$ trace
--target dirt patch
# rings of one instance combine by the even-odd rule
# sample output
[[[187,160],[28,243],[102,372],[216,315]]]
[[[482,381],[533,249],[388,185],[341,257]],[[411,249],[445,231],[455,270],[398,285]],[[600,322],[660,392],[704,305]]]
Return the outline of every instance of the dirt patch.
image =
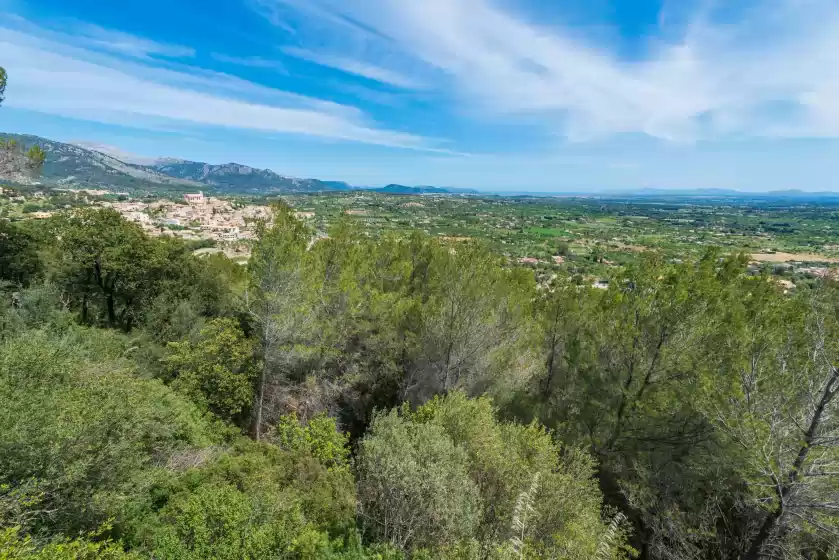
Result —
[[[752,253],[751,257],[753,261],[778,263],[789,262],[828,262],[832,263],[839,262],[839,259],[828,257],[821,255],[809,253],[794,253],[777,252],[773,253]]]
[[[629,245],[622,243],[618,242],[611,245],[615,246],[619,250],[633,252],[644,252],[648,251],[648,248],[643,246],[637,245]]]

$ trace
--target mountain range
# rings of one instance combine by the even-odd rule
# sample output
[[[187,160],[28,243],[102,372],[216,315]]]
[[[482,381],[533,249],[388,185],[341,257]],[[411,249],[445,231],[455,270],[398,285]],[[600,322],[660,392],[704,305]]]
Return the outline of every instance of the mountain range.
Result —
[[[333,191],[367,190],[395,194],[420,194],[475,193],[466,189],[450,189],[438,187],[391,185],[382,188],[356,187],[344,182],[290,177],[265,169],[259,169],[236,163],[217,165],[171,158],[139,158],[113,147],[85,142],[73,143],[58,142],[36,136],[0,133],[0,139],[14,139],[27,146],[38,144],[47,154],[39,182],[55,187],[92,188],[123,192],[181,192],[202,190],[215,194],[247,194],[258,195],[288,193],[307,193]],[[16,178],[0,170],[0,180],[14,182]]]
[[[30,184],[34,182],[57,188],[88,188],[124,192],[158,194],[202,191],[217,195],[233,194],[254,195],[340,191],[365,191],[408,195],[431,194],[480,194],[474,189],[390,184],[383,187],[354,186],[344,182],[285,176],[269,169],[259,169],[236,163],[218,165],[172,158],[154,158],[140,157],[112,146],[87,142],[63,143],[36,136],[0,133],[0,141],[12,139],[26,147],[38,145],[45,151],[46,157],[42,172],[37,181],[4,163],[11,158],[0,157],[0,182]],[[677,189],[637,188],[633,189],[568,192],[557,193],[510,190],[490,192],[484,191],[484,195],[513,196],[575,196],[601,198],[624,198],[667,199],[675,198],[756,199],[777,199],[807,201],[839,200],[839,193],[826,191],[814,192],[795,190],[760,192],[748,192],[719,188]]]

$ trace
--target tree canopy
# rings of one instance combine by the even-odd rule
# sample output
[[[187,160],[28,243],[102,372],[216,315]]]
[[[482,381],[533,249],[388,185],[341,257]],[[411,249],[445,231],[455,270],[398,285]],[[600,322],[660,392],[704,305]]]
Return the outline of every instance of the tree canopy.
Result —
[[[149,237],[110,209],[73,209],[32,226],[0,223],[0,558],[431,559],[745,559],[834,560],[839,552],[839,289],[828,277],[790,295],[768,276],[749,273],[746,259],[709,250],[702,258],[677,263],[654,255],[615,270],[604,290],[558,275],[546,284],[475,242],[448,242],[424,234],[364,236],[350,219],[341,220],[323,237],[296,219],[290,208],[278,204],[272,225],[263,224],[246,268],[220,255],[200,260],[180,241]]]

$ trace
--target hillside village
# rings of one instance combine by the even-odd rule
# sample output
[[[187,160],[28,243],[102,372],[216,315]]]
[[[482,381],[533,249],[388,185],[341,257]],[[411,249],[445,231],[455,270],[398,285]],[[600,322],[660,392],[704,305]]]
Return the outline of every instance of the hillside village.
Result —
[[[262,221],[270,223],[271,213],[267,206],[245,205],[241,203],[206,196],[202,193],[184,195],[182,203],[165,200],[158,200],[151,202],[134,201],[116,202],[98,202],[99,205],[116,210],[128,220],[138,224],[151,236],[174,236],[189,240],[209,239],[231,243],[255,239],[257,224]]]
[[[140,226],[147,235],[154,237],[175,237],[194,242],[207,241],[237,260],[248,257],[250,253],[250,241],[257,239],[257,225],[264,222],[269,228],[272,224],[272,213],[268,205],[253,205],[235,200],[228,200],[207,196],[202,192],[185,194],[181,199],[139,199],[113,200],[113,192],[92,189],[80,190],[67,189],[63,191],[74,203],[49,210],[24,211],[20,218],[38,220],[50,218],[58,212],[65,211],[77,206],[97,206],[114,210],[127,220]],[[24,195],[11,190],[0,190],[0,195],[4,195],[11,203],[21,205],[36,205],[48,199],[47,193],[36,191]],[[304,220],[313,217],[314,213],[301,212],[298,217]],[[103,199],[109,195],[111,200]]]

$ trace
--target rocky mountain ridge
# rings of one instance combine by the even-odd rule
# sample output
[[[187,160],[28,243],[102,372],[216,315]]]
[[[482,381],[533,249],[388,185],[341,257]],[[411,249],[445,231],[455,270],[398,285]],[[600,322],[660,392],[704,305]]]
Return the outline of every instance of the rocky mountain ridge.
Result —
[[[173,158],[144,158],[133,155],[111,146],[87,142],[68,143],[58,142],[36,136],[0,133],[0,139],[14,139],[25,146],[40,145],[46,153],[46,160],[39,181],[46,185],[67,188],[91,188],[122,192],[182,192],[202,190],[215,194],[247,194],[256,195],[337,191],[365,190],[396,194],[434,194],[472,191],[432,187],[410,187],[395,185],[379,188],[355,187],[343,182],[285,176],[268,169],[260,169],[236,163],[229,163],[218,165]],[[0,168],[0,181],[19,182],[20,177],[6,174]]]

